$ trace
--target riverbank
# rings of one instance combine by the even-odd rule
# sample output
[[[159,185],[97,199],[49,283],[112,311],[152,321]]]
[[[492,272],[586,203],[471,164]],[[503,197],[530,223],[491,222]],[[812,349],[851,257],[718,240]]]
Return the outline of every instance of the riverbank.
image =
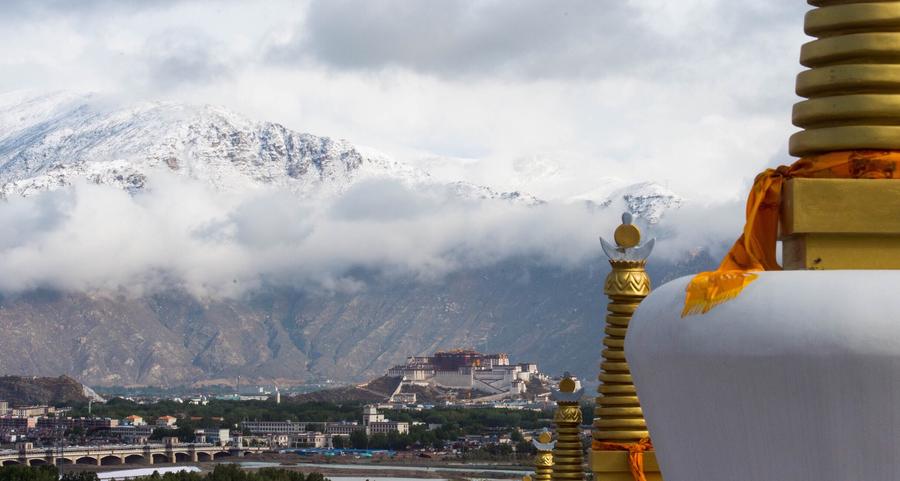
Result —
[[[327,477],[350,478],[373,478],[379,481],[390,481],[414,479],[459,481],[520,479],[532,471],[528,467],[520,465],[478,463],[474,464],[424,459],[415,463],[411,461],[397,463],[388,458],[363,459],[343,458],[324,460],[310,460],[297,455],[268,453],[264,455],[223,460],[219,462],[191,463],[179,463],[178,465],[199,467],[204,472],[211,472],[217,464],[224,463],[238,464],[244,469],[252,470],[267,467],[273,467],[306,473],[319,472]],[[84,465],[66,466],[69,470],[100,471],[112,471],[137,467],[153,467],[146,465],[88,466]],[[174,466],[170,464],[160,464],[159,466]]]

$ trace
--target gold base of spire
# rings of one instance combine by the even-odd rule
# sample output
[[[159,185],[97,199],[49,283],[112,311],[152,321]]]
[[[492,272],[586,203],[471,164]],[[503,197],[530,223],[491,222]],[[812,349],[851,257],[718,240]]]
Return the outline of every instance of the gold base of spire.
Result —
[[[592,471],[594,481],[635,481],[631,472],[628,457],[628,453],[623,451],[592,451],[590,455],[590,464]],[[655,452],[651,451],[644,452],[644,475],[648,481],[662,481],[663,479],[660,471]]]
[[[781,216],[781,235],[783,243],[783,266],[789,270],[816,269],[900,269],[900,204],[900,182],[889,180],[831,179],[798,179],[785,182]]]

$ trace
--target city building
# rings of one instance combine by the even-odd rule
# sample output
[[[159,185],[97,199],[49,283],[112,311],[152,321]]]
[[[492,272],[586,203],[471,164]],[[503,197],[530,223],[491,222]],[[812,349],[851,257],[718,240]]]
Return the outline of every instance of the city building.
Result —
[[[295,434],[307,431],[307,423],[303,422],[281,421],[244,421],[240,423],[241,430],[249,431],[252,435],[275,434]]]
[[[122,425],[111,427],[109,431],[111,436],[119,438],[125,443],[134,444],[143,444],[151,437],[154,427],[143,424],[141,425]]]
[[[0,431],[6,432],[13,431],[20,433],[22,433],[30,429],[36,429],[38,418],[36,417],[8,416],[0,417]]]
[[[196,431],[198,432],[202,432],[205,442],[220,445],[225,445],[231,442],[230,430],[226,428],[206,428]]]
[[[365,427],[355,422],[330,422],[325,424],[325,433],[331,435],[337,435],[348,436],[356,431],[365,431]]]
[[[175,426],[177,422],[177,417],[165,415],[160,417],[156,421],[156,427],[170,428]]]
[[[29,406],[15,407],[10,410],[10,414],[15,417],[33,417],[44,416],[57,413],[57,409],[55,407],[43,405],[39,405],[35,406]]]
[[[333,448],[332,438],[333,439],[332,435],[316,432],[305,432],[293,436],[293,447],[300,447],[323,448]]]
[[[391,421],[378,412],[377,407],[372,405],[364,406],[363,415],[363,426],[367,435],[395,432],[402,434],[409,432],[409,423],[405,422],[401,422]]]
[[[92,430],[109,429],[119,425],[119,421],[115,419],[94,417],[65,418],[59,417],[42,417],[37,419],[37,428],[42,429],[69,429],[77,427],[87,430]]]
[[[469,389],[483,392],[488,395],[507,394],[511,396],[526,393],[527,383],[534,379],[546,380],[548,378],[540,372],[536,363],[511,364],[508,356],[503,353],[483,354],[473,350],[452,350],[437,352],[431,357],[414,356],[407,358],[406,364],[395,366],[388,371],[388,376],[401,377],[406,384],[427,384],[446,388]],[[392,402],[401,402],[396,397],[392,397]]]
[[[143,417],[136,415],[130,415],[123,420],[122,424],[128,426],[142,426],[146,425],[145,421],[144,421]]]

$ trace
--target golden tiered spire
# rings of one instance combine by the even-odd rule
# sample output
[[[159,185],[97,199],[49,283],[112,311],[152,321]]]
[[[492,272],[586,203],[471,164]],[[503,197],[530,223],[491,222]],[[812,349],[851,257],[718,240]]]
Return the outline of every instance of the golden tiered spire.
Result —
[[[642,479],[649,481],[661,481],[659,470],[649,438],[649,434],[624,351],[625,338],[631,318],[640,303],[650,292],[650,280],[645,269],[646,260],[655,245],[654,238],[641,246],[641,232],[633,223],[632,215],[626,212],[622,217],[622,224],[614,232],[615,246],[601,238],[601,244],[609,259],[612,269],[605,282],[604,292],[609,298],[601,365],[592,434],[591,466],[594,480],[615,481]]]
[[[576,382],[567,372],[559,385],[559,389],[551,391],[552,397],[557,403],[557,408],[554,418],[557,434],[557,441],[552,453],[553,467],[551,480],[555,481],[570,480],[583,480],[585,476],[583,450],[580,433],[582,420],[581,408],[579,402],[583,394],[584,388],[576,388]]]
[[[806,13],[805,32],[817,39],[802,46],[800,63],[809,69],[797,75],[796,94],[808,98],[794,106],[793,123],[804,130],[791,136],[790,153],[798,157],[827,152],[863,149],[900,149],[900,34],[900,1],[851,0],[808,0],[811,5],[819,7]]]
[[[553,451],[555,444],[552,440],[552,434],[548,431],[543,431],[537,438],[532,440],[533,444],[537,450],[537,454],[535,458],[535,475],[532,479],[535,481],[552,481],[552,476],[554,463],[553,460]]]
[[[650,280],[645,270],[646,259],[654,245],[654,239],[640,247],[641,235],[639,230],[633,223],[631,214],[625,213],[623,217],[623,222],[614,233],[615,247],[601,239],[604,250],[609,257],[612,270],[606,279],[604,291],[610,299],[603,342],[601,370],[593,424],[593,438],[595,442],[636,442],[649,436],[624,352],[625,337],[629,322],[638,305],[650,292]]]

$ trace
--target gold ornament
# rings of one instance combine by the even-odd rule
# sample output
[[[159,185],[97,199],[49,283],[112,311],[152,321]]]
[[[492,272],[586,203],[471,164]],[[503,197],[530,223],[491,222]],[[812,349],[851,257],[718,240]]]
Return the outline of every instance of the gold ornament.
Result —
[[[594,415],[592,435],[594,443],[606,441],[619,442],[635,442],[649,436],[624,352],[624,340],[630,320],[639,303],[650,293],[651,283],[645,269],[646,258],[650,253],[654,244],[653,240],[640,247],[640,235],[638,231],[637,238],[627,238],[629,245],[625,245],[616,238],[617,247],[610,246],[601,238],[605,251],[609,257],[612,269],[605,281],[604,292],[610,299],[603,342],[601,372],[598,377],[600,382]],[[623,225],[616,229],[616,234],[628,226],[632,226],[632,217],[626,213],[623,217]]]
[[[574,379],[567,372],[560,384],[560,390],[552,390],[551,395],[557,403],[557,410],[554,416],[554,421],[557,432],[557,439],[553,452],[553,461],[554,465],[551,479],[555,481],[564,480],[583,480],[585,475],[583,449],[580,435],[582,418],[580,403],[580,399],[583,394],[583,388],[578,388]]]
[[[810,0],[810,4],[819,7],[807,13],[805,24],[806,33],[817,38],[802,47],[800,63],[810,69],[797,75],[796,93],[809,99],[795,104],[792,123],[803,129],[790,138],[790,154],[800,157],[834,151],[869,149],[900,149],[900,68],[897,61],[900,56],[900,1]]]
[[[554,463],[552,450],[554,449],[555,443],[552,442],[552,436],[550,432],[545,430],[539,435],[537,439],[533,439],[532,441],[538,452],[535,458],[535,472],[534,481],[551,481],[553,471]]]

